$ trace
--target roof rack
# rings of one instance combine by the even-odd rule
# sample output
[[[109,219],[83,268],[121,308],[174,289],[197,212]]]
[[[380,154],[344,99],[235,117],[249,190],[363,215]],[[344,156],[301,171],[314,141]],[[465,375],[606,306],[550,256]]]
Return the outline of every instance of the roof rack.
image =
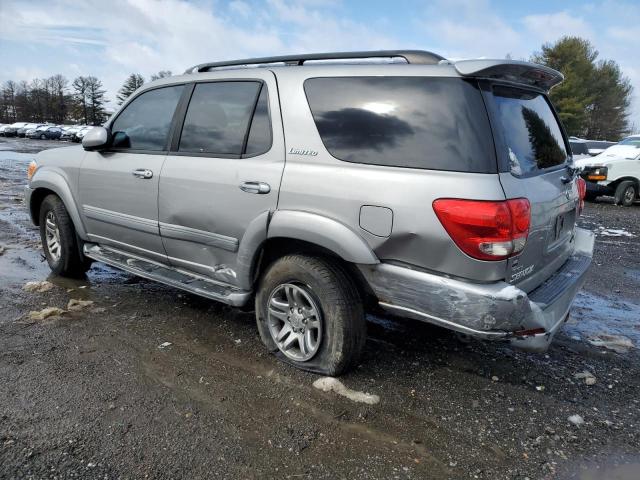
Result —
[[[357,59],[397,57],[405,59],[408,64],[437,64],[446,58],[431,52],[418,50],[381,50],[379,51],[336,52],[280,56],[255,58],[217,62],[205,63],[194,66],[185,71],[185,74],[208,71],[215,68],[236,67],[265,64],[282,63],[287,65],[302,66],[306,61],[325,60],[342,60]]]

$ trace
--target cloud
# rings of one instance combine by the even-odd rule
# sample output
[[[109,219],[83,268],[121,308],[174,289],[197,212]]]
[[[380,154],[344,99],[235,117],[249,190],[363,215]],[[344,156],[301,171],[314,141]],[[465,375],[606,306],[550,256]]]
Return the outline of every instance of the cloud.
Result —
[[[574,13],[571,14],[564,11],[554,13],[533,15],[525,16],[522,21],[528,31],[527,33],[535,36],[536,40],[547,42],[555,40],[560,36],[577,36],[587,38],[593,38],[593,31],[584,19]]]
[[[170,70],[178,74],[193,65],[208,61],[306,52],[407,48],[424,48],[451,58],[489,57],[526,59],[545,42],[552,42],[564,35],[579,35],[590,39],[604,58],[615,59],[637,87],[634,102],[634,119],[640,129],[640,56],[637,51],[636,31],[640,8],[638,4],[607,0],[578,5],[570,11],[537,4],[528,6],[529,11],[521,14],[525,6],[490,0],[436,0],[430,3],[418,1],[401,9],[384,6],[374,6],[376,2],[333,0],[122,0],[86,0],[82,2],[71,0],[0,0],[0,41],[3,45],[0,55],[0,81],[18,77],[18,68],[44,76],[61,73],[71,78],[79,74],[92,74],[102,79],[111,99],[129,73],[136,72],[148,77],[159,70]]]

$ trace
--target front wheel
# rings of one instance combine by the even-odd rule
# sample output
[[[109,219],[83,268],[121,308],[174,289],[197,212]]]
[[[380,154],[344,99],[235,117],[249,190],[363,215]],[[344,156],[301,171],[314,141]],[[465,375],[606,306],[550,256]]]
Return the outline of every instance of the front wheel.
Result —
[[[91,262],[80,255],[75,229],[66,208],[60,198],[55,195],[47,195],[41,205],[39,215],[39,223],[41,239],[46,259],[53,273],[63,276],[74,277],[82,276],[91,266]]]
[[[261,280],[256,299],[256,316],[259,333],[264,344],[281,359],[299,368],[331,376],[339,375],[357,363],[365,343],[366,329],[362,302],[356,286],[344,268],[334,260],[297,254],[283,257],[271,264]]]
[[[615,204],[619,205],[628,206],[632,206],[638,194],[638,191],[636,185],[633,181],[622,181],[617,187],[615,193]]]
[[[45,134],[41,134],[40,137],[41,140],[45,140],[46,139],[46,135]]]

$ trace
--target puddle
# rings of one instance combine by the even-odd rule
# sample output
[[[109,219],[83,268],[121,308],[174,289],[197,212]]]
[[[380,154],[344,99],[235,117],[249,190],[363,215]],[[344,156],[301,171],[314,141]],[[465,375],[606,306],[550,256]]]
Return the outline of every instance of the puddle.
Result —
[[[564,327],[564,333],[572,337],[577,337],[583,340],[601,334],[621,336],[629,338],[637,349],[640,345],[640,305],[629,302],[628,299],[613,299],[598,296],[582,291],[576,298],[570,320]]]

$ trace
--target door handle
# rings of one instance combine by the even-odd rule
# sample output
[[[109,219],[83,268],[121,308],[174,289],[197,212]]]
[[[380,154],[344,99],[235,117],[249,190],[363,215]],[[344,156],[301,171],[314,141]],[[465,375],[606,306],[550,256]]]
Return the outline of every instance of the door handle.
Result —
[[[139,178],[144,179],[150,179],[153,177],[153,173],[151,170],[145,169],[137,169],[132,171],[132,175]]]
[[[239,187],[242,191],[249,193],[258,194],[268,194],[271,189],[269,184],[263,182],[253,181],[243,182]]]

